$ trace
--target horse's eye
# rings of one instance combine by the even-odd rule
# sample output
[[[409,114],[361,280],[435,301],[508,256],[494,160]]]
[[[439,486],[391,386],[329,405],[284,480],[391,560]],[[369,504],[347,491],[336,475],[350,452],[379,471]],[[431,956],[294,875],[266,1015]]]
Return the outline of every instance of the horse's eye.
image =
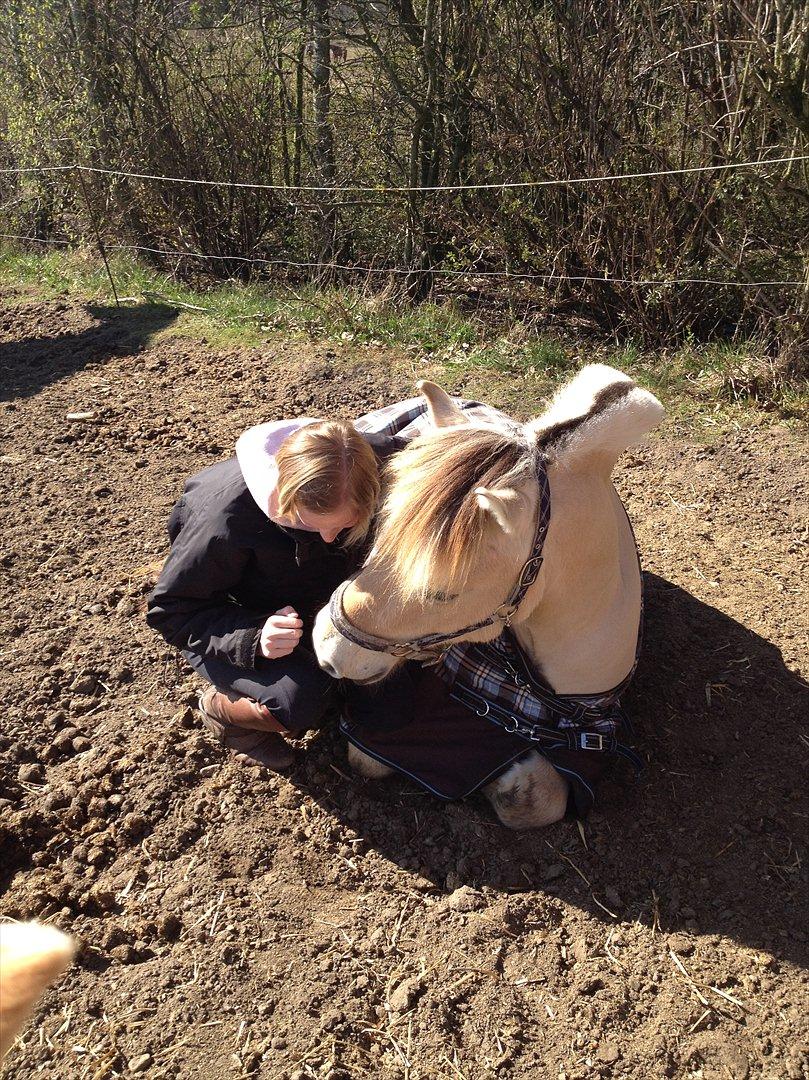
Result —
[[[442,591],[439,590],[435,591],[430,591],[425,594],[425,600],[437,603],[445,603],[457,599],[458,594],[448,594]]]

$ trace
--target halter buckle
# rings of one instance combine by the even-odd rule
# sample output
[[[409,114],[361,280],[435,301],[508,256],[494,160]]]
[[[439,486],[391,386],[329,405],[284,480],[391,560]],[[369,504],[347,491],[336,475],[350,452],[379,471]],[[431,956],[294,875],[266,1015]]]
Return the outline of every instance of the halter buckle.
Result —
[[[604,747],[604,737],[601,733],[595,732],[582,732],[580,735],[580,748],[586,750],[603,751]]]
[[[406,658],[410,657],[414,654],[413,650],[414,648],[412,643],[401,643],[395,645],[389,650],[390,654],[396,658]]]

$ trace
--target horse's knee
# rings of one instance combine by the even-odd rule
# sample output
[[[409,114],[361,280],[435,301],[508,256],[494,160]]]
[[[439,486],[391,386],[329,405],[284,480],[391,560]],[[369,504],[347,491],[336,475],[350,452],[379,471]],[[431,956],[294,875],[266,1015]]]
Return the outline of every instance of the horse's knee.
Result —
[[[491,803],[501,823],[511,828],[517,829],[541,827],[561,820],[566,811],[568,795],[568,784],[546,759],[532,751],[528,756],[510,767],[503,775],[482,790]]]
[[[378,761],[357,748],[354,744],[349,742],[348,747],[348,761],[353,771],[368,779],[381,779],[392,774],[394,770],[390,767]]]

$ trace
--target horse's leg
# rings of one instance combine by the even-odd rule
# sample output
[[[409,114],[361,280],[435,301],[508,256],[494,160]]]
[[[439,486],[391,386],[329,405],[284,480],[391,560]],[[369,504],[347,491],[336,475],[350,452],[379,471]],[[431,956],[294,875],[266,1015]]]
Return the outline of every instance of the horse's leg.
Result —
[[[527,757],[514,764],[500,777],[483,788],[483,792],[492,804],[499,819],[506,826],[516,829],[541,827],[560,820],[566,812],[568,792],[568,784],[551,764],[534,750]]]
[[[348,761],[353,771],[368,779],[381,779],[393,774],[394,770],[358,749],[353,743],[349,742],[348,747]]]

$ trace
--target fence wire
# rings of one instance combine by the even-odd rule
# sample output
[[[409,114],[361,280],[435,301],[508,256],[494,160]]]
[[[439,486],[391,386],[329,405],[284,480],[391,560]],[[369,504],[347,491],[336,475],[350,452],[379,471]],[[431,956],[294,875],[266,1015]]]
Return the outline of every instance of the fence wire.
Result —
[[[0,175],[18,175],[34,173],[77,172],[170,183],[283,192],[287,194],[298,192],[326,194],[354,193],[369,194],[397,193],[406,194],[524,189],[653,178],[693,174],[720,172],[739,169],[809,161],[809,154],[799,155],[792,154],[782,157],[718,164],[605,175],[467,184],[423,186],[303,185],[290,185],[190,178],[137,172],[76,164],[45,166],[9,167],[0,169]]]
[[[439,268],[421,272],[449,278],[465,278],[508,279],[522,281],[597,283],[643,287],[659,287],[677,285],[708,285],[747,288],[776,287],[805,287],[805,281],[787,280],[745,281],[726,279],[686,277],[678,278],[636,279],[601,275],[566,275],[548,271],[543,273],[484,270],[469,267],[462,269]],[[403,268],[365,266],[327,261],[301,261],[253,256],[209,254],[136,245],[115,244],[105,245],[106,251],[147,253],[168,257],[243,263],[293,269],[336,270],[366,275],[399,276],[411,276],[415,271]],[[39,238],[21,235],[0,233],[0,239],[39,244],[72,247],[72,241]]]

